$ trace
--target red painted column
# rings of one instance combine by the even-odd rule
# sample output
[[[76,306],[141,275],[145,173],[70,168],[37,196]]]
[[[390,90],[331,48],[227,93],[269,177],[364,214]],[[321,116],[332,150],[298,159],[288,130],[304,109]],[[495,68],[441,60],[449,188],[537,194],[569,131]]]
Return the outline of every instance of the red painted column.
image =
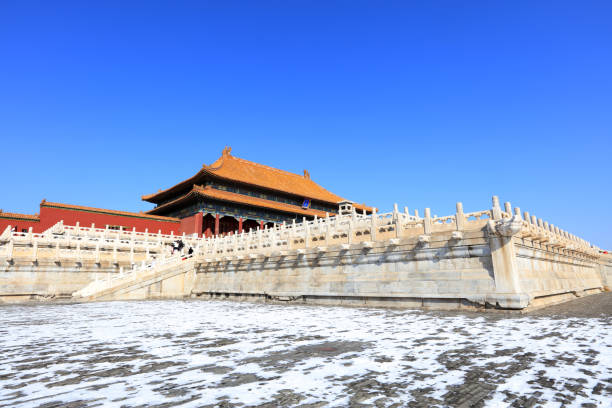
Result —
[[[264,221],[260,221],[260,229],[262,229],[263,231],[264,227]]]
[[[219,229],[220,217],[218,213],[217,213],[215,217],[215,236],[218,236],[219,234]]]
[[[200,212],[196,214],[195,219],[195,231],[198,235],[198,237],[202,237],[203,227],[203,214],[204,213]]]
[[[238,232],[239,234],[243,232],[243,219],[241,216],[238,221],[239,221],[238,228]]]
[[[204,232],[204,237],[209,238],[212,236],[211,223],[209,218],[206,218],[206,222]]]

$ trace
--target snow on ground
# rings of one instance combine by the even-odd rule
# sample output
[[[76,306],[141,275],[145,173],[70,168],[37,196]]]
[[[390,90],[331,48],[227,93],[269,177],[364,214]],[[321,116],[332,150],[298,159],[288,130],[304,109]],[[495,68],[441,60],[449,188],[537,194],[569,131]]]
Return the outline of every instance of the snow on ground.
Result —
[[[77,406],[138,407],[161,405],[187,407],[218,406],[339,406],[468,406],[479,403],[489,407],[522,406],[612,406],[612,332],[609,315],[598,318],[562,318],[440,313],[418,311],[262,304],[213,301],[144,301],[57,305],[0,306],[0,407]]]

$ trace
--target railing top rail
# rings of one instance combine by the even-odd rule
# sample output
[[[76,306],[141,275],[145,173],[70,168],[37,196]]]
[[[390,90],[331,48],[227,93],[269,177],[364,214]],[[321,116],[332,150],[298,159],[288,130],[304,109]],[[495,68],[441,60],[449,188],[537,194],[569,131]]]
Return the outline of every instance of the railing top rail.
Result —
[[[426,209],[425,218],[419,217],[417,210],[413,216],[406,210],[400,213],[396,205],[394,211],[367,215],[355,212],[306,220],[298,223],[294,221],[277,224],[271,228],[244,231],[240,233],[206,238],[183,234],[162,234],[158,231],[115,230],[88,226],[69,226],[59,222],[43,233],[37,233],[17,231],[5,231],[2,239],[6,241],[7,237],[17,240],[55,240],[59,237],[68,237],[72,240],[88,243],[101,243],[105,245],[122,245],[145,246],[166,245],[179,239],[193,247],[199,246],[208,248],[212,246],[225,247],[240,245],[244,246],[259,242],[258,248],[269,241],[276,242],[285,240],[289,237],[304,236],[309,232],[313,234],[321,234],[327,231],[346,232],[347,228],[368,228],[374,225],[385,226],[398,221],[406,225],[422,224],[426,222],[433,224],[456,224],[458,228],[463,227],[462,221],[469,223],[497,218],[506,219],[521,217],[520,210],[516,208],[513,210],[508,202],[501,208],[498,197],[493,197],[493,208],[471,212],[463,212],[463,204],[457,203],[457,213],[444,216],[430,216],[431,211]],[[522,224],[525,228],[536,229],[542,233],[554,236],[560,239],[572,241],[579,245],[593,247],[590,243],[541,220],[526,214]],[[481,225],[481,223],[467,225]]]

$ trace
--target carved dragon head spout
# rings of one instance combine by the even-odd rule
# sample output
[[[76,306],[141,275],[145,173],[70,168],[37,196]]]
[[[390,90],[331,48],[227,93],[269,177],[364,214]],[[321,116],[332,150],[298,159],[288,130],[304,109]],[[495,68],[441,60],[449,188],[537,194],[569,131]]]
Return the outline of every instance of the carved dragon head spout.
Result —
[[[488,226],[489,233],[501,236],[510,237],[515,235],[521,231],[523,226],[523,219],[519,216],[516,215],[511,218],[506,218],[498,220],[493,220],[489,221]]]

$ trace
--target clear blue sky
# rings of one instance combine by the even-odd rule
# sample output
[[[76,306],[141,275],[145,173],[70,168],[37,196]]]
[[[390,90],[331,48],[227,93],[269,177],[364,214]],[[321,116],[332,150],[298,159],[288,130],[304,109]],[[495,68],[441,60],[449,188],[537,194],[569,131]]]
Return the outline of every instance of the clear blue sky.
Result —
[[[7,0],[0,2],[0,132],[2,153],[0,208],[9,211],[36,213],[41,199],[133,211],[151,209],[139,196],[172,186],[218,158],[224,145],[231,145],[236,156],[299,173],[308,168],[313,179],[332,191],[350,199],[390,210],[394,202],[441,215],[454,213],[455,201],[463,201],[466,212],[488,208],[493,194],[603,247],[612,248],[612,4],[608,1],[407,2],[311,1],[78,2]]]

